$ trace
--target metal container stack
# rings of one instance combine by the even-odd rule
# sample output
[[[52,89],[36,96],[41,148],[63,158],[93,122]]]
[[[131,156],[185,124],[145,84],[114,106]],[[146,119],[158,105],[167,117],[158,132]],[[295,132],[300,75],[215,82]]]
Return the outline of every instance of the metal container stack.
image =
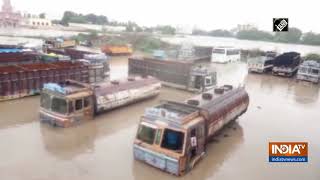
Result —
[[[94,83],[101,82],[105,80],[105,78],[109,77],[109,64],[107,56],[104,54],[85,54],[83,60],[81,60],[89,65],[89,83]]]
[[[89,78],[88,66],[80,62],[60,61],[62,62],[46,63],[40,63],[28,64],[14,65],[4,66],[0,67],[0,101],[3,100],[13,99],[28,96],[34,95],[40,92],[42,88],[44,83],[58,83],[63,82],[68,79],[76,80],[82,82],[88,82]]]

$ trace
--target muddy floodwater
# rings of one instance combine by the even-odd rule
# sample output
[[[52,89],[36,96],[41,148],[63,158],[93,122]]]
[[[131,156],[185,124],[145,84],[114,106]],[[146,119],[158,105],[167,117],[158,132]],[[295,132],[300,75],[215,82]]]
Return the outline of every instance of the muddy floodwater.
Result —
[[[218,71],[218,84],[245,84],[250,97],[250,103],[248,111],[235,122],[227,126],[221,132],[208,147],[206,157],[188,174],[180,178],[165,173],[157,169],[133,160],[132,146],[140,116],[146,107],[156,105],[163,99],[176,100],[181,101],[193,95],[187,92],[169,88],[163,88],[159,96],[149,100],[124,107],[100,115],[93,120],[68,129],[54,128],[39,122],[38,118],[39,96],[4,102],[0,102],[0,180],[68,180],[72,179],[83,180],[107,180],[124,179],[145,180],[184,179],[203,180],[207,179],[230,180],[282,180],[287,179],[302,180],[320,180],[320,113],[319,86],[304,82],[297,82],[293,79],[274,77],[270,75],[247,74],[247,68],[245,62],[235,64],[221,65],[207,64]],[[268,141],[298,141],[309,142],[309,163],[268,163]],[[122,57],[111,60],[111,79],[127,76],[127,59]]]

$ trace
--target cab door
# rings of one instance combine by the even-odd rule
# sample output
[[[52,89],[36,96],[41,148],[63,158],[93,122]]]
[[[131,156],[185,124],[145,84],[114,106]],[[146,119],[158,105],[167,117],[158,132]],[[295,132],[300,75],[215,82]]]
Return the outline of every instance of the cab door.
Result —
[[[84,97],[83,102],[83,112],[84,118],[85,120],[89,120],[93,119],[94,113],[93,97],[91,96],[86,96],[88,97]]]
[[[189,145],[187,150],[188,154],[188,160],[189,168],[191,168],[192,169],[195,165],[201,158],[204,155],[205,151],[205,130],[204,121],[202,121],[193,127],[189,129],[188,137]]]
[[[73,103],[74,103],[74,114],[73,112],[74,116],[74,121],[77,122],[78,122],[84,119],[84,110],[83,106],[84,106],[83,98],[82,97],[80,98],[75,99]]]

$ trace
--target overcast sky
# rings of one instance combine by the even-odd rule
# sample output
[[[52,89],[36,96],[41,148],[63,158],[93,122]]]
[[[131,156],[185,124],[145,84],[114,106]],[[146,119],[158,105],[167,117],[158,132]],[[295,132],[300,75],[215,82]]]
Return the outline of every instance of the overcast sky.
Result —
[[[60,19],[66,9],[84,14],[91,13],[106,15],[110,19],[121,21],[134,21],[141,25],[151,26],[159,24],[182,25],[192,27],[196,26],[207,30],[220,28],[225,29],[230,29],[234,27],[238,24],[243,24],[250,23],[255,25],[260,29],[272,31],[272,17],[289,17],[289,27],[297,27],[301,29],[305,32],[312,31],[320,33],[319,12],[319,0],[306,0],[297,2],[288,0],[224,0],[156,0],[11,0],[12,3],[16,10],[37,14],[42,12],[46,12],[49,18],[56,18]]]

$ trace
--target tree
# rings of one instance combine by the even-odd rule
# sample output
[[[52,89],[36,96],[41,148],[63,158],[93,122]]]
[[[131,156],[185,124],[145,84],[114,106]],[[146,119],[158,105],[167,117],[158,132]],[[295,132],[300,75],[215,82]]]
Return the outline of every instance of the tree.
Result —
[[[217,29],[218,30],[213,30],[208,33],[209,36],[224,37],[232,37],[232,33],[227,30]]]
[[[250,30],[245,30],[239,31],[236,35],[237,38],[239,39],[256,40],[268,41],[272,41],[273,37],[272,34],[268,33],[269,32],[261,31],[256,29],[252,29]]]
[[[312,53],[310,53],[305,56],[304,57],[305,60],[315,60],[319,62],[320,62],[320,55],[318,54]]]
[[[75,13],[71,11],[65,11],[63,17],[61,21],[63,25],[69,25],[67,24],[71,22],[73,23],[77,23],[94,24],[103,25],[108,24],[108,19],[107,17],[102,15],[98,16],[94,14],[90,13],[91,14],[84,15],[80,13],[80,14]]]
[[[165,26],[159,26],[155,27],[155,30],[159,31],[163,34],[168,34],[172,35],[175,34],[176,30],[174,27],[167,25],[163,25]]]
[[[312,32],[307,32],[309,33],[306,33],[302,36],[301,41],[303,44],[316,45],[320,45],[320,34],[316,34]]]
[[[192,34],[193,35],[208,35],[208,32],[200,29],[193,29]]]
[[[70,11],[65,11],[63,17],[61,21],[61,24],[64,25],[68,26],[69,22],[70,22],[71,18],[75,16],[75,13],[74,13]]]
[[[300,29],[296,28],[290,28],[288,32],[277,32],[274,36],[274,40],[278,42],[291,43],[296,43],[300,42],[301,37],[302,35],[302,31]]]

